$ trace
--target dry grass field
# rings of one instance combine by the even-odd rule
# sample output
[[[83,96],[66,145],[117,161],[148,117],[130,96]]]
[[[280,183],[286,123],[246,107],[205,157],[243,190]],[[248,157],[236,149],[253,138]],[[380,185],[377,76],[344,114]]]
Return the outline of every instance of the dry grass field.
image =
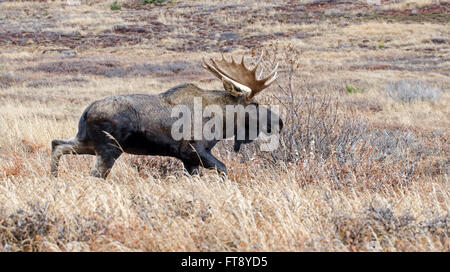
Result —
[[[81,1],[81,5],[68,5],[66,1],[0,1],[0,251],[450,251],[450,185],[448,178],[450,163],[450,1],[340,1],[172,0],[157,4],[140,5],[142,1],[119,1],[121,10],[111,10],[112,1]],[[89,177],[94,157],[67,155],[62,158],[59,178],[50,178],[50,140],[71,138],[76,134],[78,120],[85,107],[95,100],[110,95],[133,93],[156,94],[182,82],[192,82],[205,89],[222,89],[221,83],[200,66],[202,56],[257,55],[262,49],[267,53],[266,66],[279,61],[280,78],[257,99],[261,104],[280,104],[285,122],[278,150],[262,153],[255,142],[234,153],[230,141],[219,144],[213,152],[229,167],[227,178],[203,169],[199,175],[187,176],[179,161],[171,158],[121,155],[106,180]]]

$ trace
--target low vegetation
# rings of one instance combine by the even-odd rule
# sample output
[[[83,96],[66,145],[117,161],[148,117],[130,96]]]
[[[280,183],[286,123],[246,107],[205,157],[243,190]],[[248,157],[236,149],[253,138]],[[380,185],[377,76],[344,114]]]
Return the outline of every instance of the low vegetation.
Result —
[[[363,1],[346,2],[336,1],[233,1],[225,3],[202,1],[174,1],[169,5],[141,5],[142,1],[121,1],[121,12],[110,11],[111,0],[71,7],[56,3],[1,2],[0,29],[0,138],[0,251],[450,251],[449,228],[450,193],[448,180],[449,164],[449,100],[448,21],[438,19],[448,15],[449,4],[429,1],[385,1],[378,7]],[[272,152],[261,152],[258,141],[242,147],[239,153],[232,152],[232,142],[221,142],[213,153],[228,166],[228,177],[202,169],[200,175],[189,176],[183,170],[181,162],[171,158],[121,155],[107,180],[89,177],[93,156],[63,156],[59,178],[50,178],[50,140],[70,138],[76,133],[78,120],[85,107],[94,100],[110,95],[129,93],[158,93],[183,82],[192,82],[206,89],[222,89],[221,83],[201,67],[202,56],[252,55],[252,63],[263,49],[269,56],[263,65],[265,71],[279,62],[280,78],[257,100],[261,104],[278,104],[286,124],[280,136],[280,147]],[[63,15],[70,8],[74,17]],[[77,54],[60,53],[70,49]]]
[[[114,11],[115,10],[121,10],[122,6],[116,1],[115,1],[110,5],[110,9]]]
[[[440,98],[441,91],[439,87],[430,84],[426,82],[422,82],[415,80],[399,80],[401,81],[391,83],[387,86],[386,91],[388,95],[395,99],[403,102],[410,103],[416,101],[422,101],[427,100],[431,101],[436,100]]]

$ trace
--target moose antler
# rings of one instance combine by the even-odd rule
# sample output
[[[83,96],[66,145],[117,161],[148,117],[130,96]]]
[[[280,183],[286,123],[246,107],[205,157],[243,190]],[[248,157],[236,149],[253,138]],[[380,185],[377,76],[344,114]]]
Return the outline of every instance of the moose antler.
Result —
[[[278,62],[274,69],[265,78],[257,79],[256,72],[264,54],[262,53],[254,68],[250,70],[245,65],[243,55],[240,63],[236,63],[233,57],[231,57],[231,62],[228,62],[222,54],[222,60],[215,60],[210,57],[210,63],[207,63],[203,57],[203,67],[212,72],[215,76],[224,81],[227,81],[239,89],[246,92],[246,95],[249,101],[257,94],[272,84],[277,77],[277,72]]]

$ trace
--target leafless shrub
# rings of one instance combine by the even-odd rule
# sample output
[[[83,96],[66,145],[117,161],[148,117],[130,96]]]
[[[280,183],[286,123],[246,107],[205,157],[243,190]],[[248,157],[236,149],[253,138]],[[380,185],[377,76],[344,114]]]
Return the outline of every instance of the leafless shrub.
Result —
[[[26,84],[27,87],[36,88],[45,87],[49,87],[54,86],[54,83],[51,81],[43,79],[38,79],[40,80],[34,80]]]
[[[424,154],[429,154],[433,151],[426,147],[420,139],[416,138],[411,130],[405,130],[399,129],[395,130],[383,129],[372,129],[366,136],[366,140],[369,146],[373,147],[374,151],[372,158],[377,161],[384,159],[389,156],[395,161],[406,159],[409,152],[411,152],[418,157]]]
[[[70,77],[68,78],[63,79],[57,78],[52,78],[51,80],[43,78],[44,79],[27,79],[26,81],[26,85],[27,87],[36,88],[49,87],[53,87],[59,85],[65,85],[69,84],[74,85],[80,85],[89,81],[81,77]]]
[[[59,61],[42,63],[36,66],[23,68],[24,70],[35,71],[40,71],[48,73],[65,74],[83,74],[104,75],[120,66],[120,62],[109,60],[100,60],[96,61],[92,60],[63,60]]]
[[[371,203],[366,209],[356,216],[342,215],[338,215],[332,219],[335,227],[336,237],[346,245],[350,251],[378,251],[382,248],[395,248],[406,251],[415,251],[416,249],[412,247],[413,243],[406,243],[406,241],[414,241],[431,234],[436,239],[444,244],[449,235],[449,214],[441,216],[438,215],[430,221],[419,221],[407,212],[397,216],[390,205],[386,204],[382,205]]]
[[[10,87],[16,83],[19,83],[24,81],[24,79],[22,77],[11,72],[5,71],[0,71],[0,89],[3,88],[5,89]]]
[[[107,77],[122,77],[137,76],[160,75],[158,76],[168,75],[182,71],[192,71],[192,64],[185,61],[177,61],[161,64],[139,63],[134,63],[130,65],[126,65],[114,60],[87,60],[84,59],[80,60],[65,60],[53,62],[43,63],[33,67],[24,68],[24,70],[37,71],[41,71],[49,73],[63,74],[65,75],[70,74],[99,75]]]
[[[146,63],[142,64],[133,64],[128,68],[130,75],[137,76],[144,76],[155,73],[160,74],[168,73],[169,74],[174,73],[178,73],[182,71],[187,71],[192,70],[193,65],[186,61],[181,61],[177,60],[169,63],[161,64],[150,64]]]
[[[164,5],[172,2],[174,0],[129,0],[125,2],[123,6],[127,8],[138,9],[148,8],[150,5],[150,7]]]
[[[15,213],[5,217],[4,213],[0,214],[1,221],[0,234],[0,245],[7,250],[20,251],[30,251],[37,250],[36,235],[44,236],[49,234],[51,226],[55,224],[55,219],[48,217],[48,206],[36,204],[34,205],[30,205],[31,212],[27,212],[23,210],[19,210]]]
[[[88,80],[82,77],[72,77],[62,80],[62,83],[66,83],[65,84],[69,83],[76,84],[80,84],[89,82]]]
[[[307,82],[303,82],[297,79],[296,74],[301,53],[289,46],[282,57],[284,72],[277,84],[274,99],[283,107],[283,118],[285,124],[281,133],[279,149],[268,153],[259,150],[259,144],[249,145],[242,149],[244,160],[251,160],[255,158],[260,158],[265,166],[276,166],[281,162],[290,164],[307,166],[312,171],[317,173],[318,169],[327,164],[327,175],[339,181],[349,178],[349,173],[364,176],[363,172],[382,175],[384,180],[389,181],[388,175],[397,175],[404,185],[408,183],[415,174],[415,166],[422,155],[431,155],[439,151],[426,146],[420,138],[416,137],[412,131],[408,129],[379,128],[371,126],[362,118],[340,110],[339,96],[333,95],[331,89],[326,93],[319,89],[309,88]],[[387,170],[395,164],[394,171]],[[388,162],[389,167],[380,167]],[[271,53],[276,55],[276,49]],[[297,87],[301,84],[302,88]]]
[[[309,86],[309,84],[298,79],[297,74],[299,66],[300,52],[293,47],[287,47],[282,56],[285,73],[277,83],[274,98],[282,107],[285,113],[283,116],[285,124],[281,136],[281,148],[271,153],[273,159],[296,163],[310,158],[319,161],[326,161],[332,156],[338,159],[339,163],[343,164],[352,157],[351,151],[361,139],[367,129],[364,121],[347,116],[343,116],[338,113],[340,104],[338,99],[330,93],[326,94]],[[274,61],[278,56],[278,48],[274,47],[270,53],[274,56]],[[302,83],[302,88],[297,87]]]
[[[439,216],[435,216],[432,218],[421,222],[420,224],[420,228],[425,232],[429,232],[439,237],[443,242],[449,239],[450,235],[450,214],[445,214],[447,215]]]
[[[109,218],[104,212],[102,217],[90,218],[86,218],[79,215],[74,215],[69,222],[56,217],[49,209],[49,204],[35,203],[29,203],[27,206],[11,214],[6,214],[5,211],[0,211],[0,251],[37,251],[41,249],[42,243],[42,238],[46,236],[53,236],[65,244],[75,241],[78,242],[85,242],[93,239],[98,235],[104,234],[107,230],[107,225]]]
[[[401,101],[406,103],[410,103],[414,101],[435,100],[439,98],[441,91],[439,87],[430,85],[429,83],[413,80],[399,80],[401,81],[393,82],[387,85],[386,90],[387,94],[395,100]]]
[[[58,239],[66,243],[74,241],[81,242],[85,242],[91,240],[95,237],[99,235],[104,234],[107,230],[107,224],[110,219],[105,213],[102,217],[96,216],[98,217],[88,218],[76,214],[71,218],[70,222],[66,222],[59,220],[57,224],[57,235]]]

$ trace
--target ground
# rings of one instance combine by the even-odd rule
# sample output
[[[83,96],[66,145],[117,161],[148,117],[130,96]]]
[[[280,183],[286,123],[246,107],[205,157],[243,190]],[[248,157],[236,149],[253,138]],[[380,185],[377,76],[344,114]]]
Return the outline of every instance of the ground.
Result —
[[[449,251],[449,212],[450,204],[449,169],[450,5],[448,1],[253,1],[192,1],[176,0],[144,5],[137,1],[118,1],[121,10],[110,10],[111,1],[81,1],[81,5],[68,5],[66,1],[0,1],[0,212],[0,251],[367,251]],[[201,67],[201,57],[237,56],[246,55],[252,60],[262,51],[266,52],[265,67],[280,62],[280,76],[276,83],[256,98],[260,103],[280,105],[285,123],[278,150],[268,153],[259,151],[255,143],[234,154],[230,142],[219,145],[214,152],[228,167],[229,175],[223,178],[213,171],[204,171],[192,177],[183,172],[181,163],[169,158],[122,155],[106,180],[89,177],[93,156],[63,156],[59,178],[50,178],[50,140],[71,138],[76,134],[78,118],[89,103],[109,95],[135,93],[156,94],[180,83],[191,82],[205,89],[221,89],[221,83]]]

